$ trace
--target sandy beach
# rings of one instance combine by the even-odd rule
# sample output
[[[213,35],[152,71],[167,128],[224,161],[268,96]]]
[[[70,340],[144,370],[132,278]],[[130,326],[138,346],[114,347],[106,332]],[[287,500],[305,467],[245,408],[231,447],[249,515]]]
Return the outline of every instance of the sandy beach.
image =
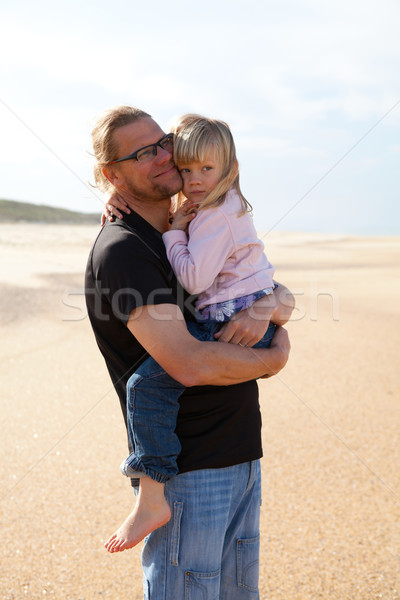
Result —
[[[399,363],[400,331],[400,237],[362,237],[274,232],[264,236],[268,256],[276,268],[276,279],[286,284],[296,295],[297,309],[288,327],[293,345],[289,364],[278,376],[260,382],[264,450],[260,580],[261,600],[394,600],[400,598],[400,384]],[[86,316],[83,294],[83,276],[88,253],[99,228],[90,226],[0,224],[1,350],[0,373],[1,464],[0,503],[1,538],[0,553],[0,600],[12,600],[52,598],[62,600],[139,600],[143,597],[140,560],[141,547],[111,556],[102,545],[130,510],[134,500],[128,483],[119,472],[119,464],[126,454],[126,436],[118,401]]]

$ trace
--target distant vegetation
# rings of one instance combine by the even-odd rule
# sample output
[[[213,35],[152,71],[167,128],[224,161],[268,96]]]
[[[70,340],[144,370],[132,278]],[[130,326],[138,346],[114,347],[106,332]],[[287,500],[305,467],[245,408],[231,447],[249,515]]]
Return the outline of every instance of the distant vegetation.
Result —
[[[95,214],[91,213],[82,213],[54,207],[0,199],[0,223],[27,222],[58,223],[93,224],[98,224],[100,219],[100,212]]]

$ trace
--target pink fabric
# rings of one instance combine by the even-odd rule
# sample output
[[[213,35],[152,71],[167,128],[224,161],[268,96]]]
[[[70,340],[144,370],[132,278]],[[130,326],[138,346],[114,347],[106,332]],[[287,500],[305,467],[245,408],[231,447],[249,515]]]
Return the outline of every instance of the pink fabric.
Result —
[[[168,258],[177,277],[183,287],[191,294],[199,294],[196,306],[198,310],[207,305],[237,298],[274,285],[273,280],[274,269],[263,252],[265,246],[258,238],[250,213],[239,216],[241,205],[240,199],[234,190],[229,190],[224,203],[220,207],[202,209],[189,225],[189,238],[182,230],[171,230],[163,234],[163,240],[165,244]]]

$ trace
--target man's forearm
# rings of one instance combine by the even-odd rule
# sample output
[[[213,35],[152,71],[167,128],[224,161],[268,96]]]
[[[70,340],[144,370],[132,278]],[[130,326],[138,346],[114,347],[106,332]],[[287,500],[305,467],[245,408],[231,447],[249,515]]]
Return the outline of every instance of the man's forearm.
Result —
[[[145,306],[132,312],[127,326],[139,342],[170,376],[187,387],[198,385],[228,385],[242,382],[268,375],[273,375],[280,371],[286,363],[289,355],[290,347],[287,331],[281,327],[277,327],[269,349],[245,348],[234,343],[201,342],[194,338],[188,331],[182,314],[176,305],[162,304],[155,306]]]
[[[290,318],[295,305],[295,301],[294,297],[288,288],[282,284],[278,284],[278,286],[273,293],[262,298],[256,302],[248,309],[250,316],[252,316],[256,319],[264,319],[270,321],[279,326],[286,324]]]
[[[199,347],[193,355],[195,362],[191,360],[186,361],[184,372],[180,378],[186,387],[197,385],[229,385],[276,374],[286,365],[290,350],[290,345],[286,330],[278,328],[270,348],[266,349],[244,348],[234,344],[216,344],[212,342],[201,342]]]

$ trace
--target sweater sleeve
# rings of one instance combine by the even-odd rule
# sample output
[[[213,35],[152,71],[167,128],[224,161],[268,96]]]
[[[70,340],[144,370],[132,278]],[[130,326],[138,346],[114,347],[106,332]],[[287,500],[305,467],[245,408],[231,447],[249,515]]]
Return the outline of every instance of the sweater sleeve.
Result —
[[[168,258],[177,277],[182,286],[191,294],[198,294],[203,292],[211,286],[227,260],[234,250],[234,245],[232,233],[229,221],[224,213],[218,207],[201,210],[189,225],[189,238],[182,230],[172,230],[163,234],[163,240],[165,244]]]

